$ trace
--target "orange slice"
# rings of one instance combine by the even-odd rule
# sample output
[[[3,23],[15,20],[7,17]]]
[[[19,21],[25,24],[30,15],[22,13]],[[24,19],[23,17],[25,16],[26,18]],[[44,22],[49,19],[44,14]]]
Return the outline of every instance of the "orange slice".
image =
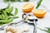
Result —
[[[42,17],[46,14],[46,10],[40,9],[36,9],[31,12],[37,17]]]
[[[23,5],[22,9],[24,12],[28,12],[32,11],[33,7],[34,9],[34,4],[32,3],[28,3],[30,2],[26,3],[27,4]]]

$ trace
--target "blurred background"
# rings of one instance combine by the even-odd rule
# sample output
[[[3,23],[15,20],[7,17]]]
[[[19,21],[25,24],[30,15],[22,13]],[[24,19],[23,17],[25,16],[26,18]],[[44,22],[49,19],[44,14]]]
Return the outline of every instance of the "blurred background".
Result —
[[[37,4],[38,3],[36,2],[40,0],[0,0],[0,8],[4,8],[5,4],[6,5],[9,3],[13,4],[17,2],[17,3],[28,2],[33,2]],[[45,5],[45,6],[49,11],[50,9],[50,0],[43,0],[42,5],[42,6]],[[3,6],[3,7],[2,7],[2,6]]]

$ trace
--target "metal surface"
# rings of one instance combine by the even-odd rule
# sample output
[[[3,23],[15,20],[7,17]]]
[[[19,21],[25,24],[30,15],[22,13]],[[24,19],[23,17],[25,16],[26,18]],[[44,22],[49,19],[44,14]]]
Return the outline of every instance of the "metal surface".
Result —
[[[37,33],[37,24],[34,20],[34,28],[33,33]]]

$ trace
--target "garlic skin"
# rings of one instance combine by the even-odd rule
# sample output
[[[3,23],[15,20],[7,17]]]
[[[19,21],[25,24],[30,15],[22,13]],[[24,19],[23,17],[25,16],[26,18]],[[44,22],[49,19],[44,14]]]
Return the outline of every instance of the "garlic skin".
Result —
[[[6,33],[13,33],[9,31],[9,32]]]
[[[16,27],[5,26],[5,28],[4,28],[5,32],[7,33],[7,32],[9,33],[12,32],[12,33],[17,33],[17,28]],[[11,31],[9,32],[9,31]]]

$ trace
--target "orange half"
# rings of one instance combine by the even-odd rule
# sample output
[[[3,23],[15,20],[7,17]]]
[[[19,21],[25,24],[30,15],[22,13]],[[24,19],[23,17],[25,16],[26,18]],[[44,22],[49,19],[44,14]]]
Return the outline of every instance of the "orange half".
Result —
[[[40,9],[36,9],[31,12],[37,17],[42,17],[46,14],[46,10]]]
[[[33,7],[34,9],[34,4],[32,3],[25,3],[27,4],[23,5],[22,9],[24,12],[28,12],[32,11]]]

